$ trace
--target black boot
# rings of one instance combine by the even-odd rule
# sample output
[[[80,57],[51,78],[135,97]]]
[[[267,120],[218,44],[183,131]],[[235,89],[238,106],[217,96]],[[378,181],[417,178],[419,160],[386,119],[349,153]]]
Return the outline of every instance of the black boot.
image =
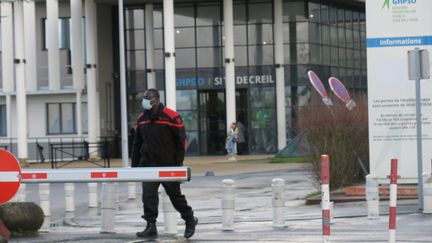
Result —
[[[190,220],[185,222],[186,227],[185,228],[184,236],[185,238],[189,238],[193,236],[195,232],[195,228],[198,223],[198,218],[196,217],[192,217],[194,218]]]
[[[156,223],[154,222],[147,222],[147,225],[144,231],[140,232],[138,232],[135,234],[139,237],[145,238],[149,238],[156,237],[157,235],[157,230]]]

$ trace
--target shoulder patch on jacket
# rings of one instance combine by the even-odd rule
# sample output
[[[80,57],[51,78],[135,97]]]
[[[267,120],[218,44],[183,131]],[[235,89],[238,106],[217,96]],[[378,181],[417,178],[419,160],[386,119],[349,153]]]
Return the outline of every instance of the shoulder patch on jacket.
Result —
[[[175,111],[169,108],[165,107],[164,106],[163,112],[168,115],[171,119],[173,119],[178,116],[180,116],[178,115],[180,114]]]

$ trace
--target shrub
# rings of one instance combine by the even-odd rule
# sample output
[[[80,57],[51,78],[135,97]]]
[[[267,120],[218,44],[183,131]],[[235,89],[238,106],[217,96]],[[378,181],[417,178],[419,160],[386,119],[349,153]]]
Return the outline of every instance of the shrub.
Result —
[[[321,166],[320,157],[323,153],[329,155],[330,161],[330,188],[337,189],[364,180],[364,173],[358,161],[360,158],[368,171],[369,152],[368,149],[368,127],[367,104],[367,99],[365,95],[360,95],[353,98],[358,105],[350,111],[339,99],[333,98],[333,106],[328,107],[321,102],[297,108],[298,120],[297,126],[299,131],[304,133],[315,152],[311,161],[311,170],[314,181],[318,187],[320,183],[320,174]]]

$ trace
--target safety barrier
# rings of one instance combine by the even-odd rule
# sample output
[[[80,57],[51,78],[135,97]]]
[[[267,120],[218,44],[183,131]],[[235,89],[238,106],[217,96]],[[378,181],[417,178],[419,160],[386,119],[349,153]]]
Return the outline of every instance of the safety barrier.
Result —
[[[114,182],[128,182],[128,189],[136,190],[136,182],[156,182],[189,181],[191,177],[190,167],[139,167],[137,168],[90,168],[49,170],[35,169],[26,169],[21,171],[21,183],[39,183],[39,189],[40,205],[46,217],[51,217],[50,202],[50,183],[65,183],[64,187],[65,193],[65,208],[66,214],[75,212],[74,196],[75,192],[75,183],[88,183],[89,193],[89,208],[98,207],[97,192],[97,182],[103,182],[102,187],[101,214],[101,232],[114,232],[114,220],[116,208],[118,204],[116,194],[117,187]],[[14,200],[17,201],[21,200],[24,201],[24,194],[25,184],[22,184],[20,190]],[[164,204],[164,211],[169,212],[175,211],[165,195]],[[170,223],[170,228],[166,228],[167,233],[176,233],[176,224],[176,219],[174,223]],[[165,218],[165,222],[174,222],[169,218]],[[135,196],[129,190],[129,197]],[[171,210],[166,209],[171,206]],[[15,174],[15,178],[19,179]]]

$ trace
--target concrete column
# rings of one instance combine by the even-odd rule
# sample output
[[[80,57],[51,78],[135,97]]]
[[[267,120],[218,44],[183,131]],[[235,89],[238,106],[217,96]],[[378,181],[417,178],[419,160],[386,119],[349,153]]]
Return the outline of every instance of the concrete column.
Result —
[[[119,53],[120,63],[120,79],[121,99],[120,103],[121,107],[121,131],[122,153],[122,167],[128,167],[129,163],[128,133],[127,110],[127,99],[126,76],[125,53],[124,23],[124,19],[123,0],[118,0],[119,22],[119,49],[120,55]]]
[[[3,92],[6,93],[6,117],[7,123],[6,128],[8,137],[12,137],[12,125],[11,121],[12,113],[12,99],[10,93],[14,91],[14,85],[15,75],[14,71],[13,32],[13,25],[12,2],[3,2],[0,4],[1,10],[1,22],[0,20],[1,28],[1,35],[2,65]]]
[[[3,2],[0,4],[1,10],[1,22],[0,20],[1,28],[1,37],[2,65],[3,93],[10,93],[14,91],[14,56],[13,21],[12,2]],[[7,135],[10,136],[10,134]]]
[[[23,1],[15,1],[14,4],[14,36],[15,68],[16,93],[17,113],[17,124],[18,146],[18,158],[21,164],[25,166],[28,166],[27,127],[27,116],[26,93],[25,55],[24,36],[24,26],[23,5]]]
[[[57,90],[61,88],[60,81],[60,61],[59,42],[59,38],[58,25],[59,17],[58,0],[46,0],[47,24],[46,38],[48,53],[48,64],[49,88],[51,90]]]
[[[71,16],[71,29],[70,33],[71,37],[71,51],[73,82],[73,86],[76,91],[76,114],[77,134],[80,138],[82,135],[81,109],[82,97],[82,90],[84,87],[84,70],[83,49],[82,16],[83,16],[82,9],[82,0],[70,0]]]
[[[278,151],[282,150],[286,145],[286,120],[285,97],[284,60],[283,35],[283,5],[282,0],[274,0],[274,25],[275,47],[275,63],[276,85],[276,95],[277,117]]]
[[[3,92],[7,94],[6,96],[7,130],[7,136],[10,137],[12,136],[11,129],[12,126],[11,121],[12,110],[11,103],[11,97],[10,93],[14,91],[14,52],[13,45],[14,47],[13,32],[13,23],[12,2],[2,2],[0,5],[1,10],[0,12],[1,22],[0,20],[1,28],[1,42],[2,58],[1,62],[2,68]]]
[[[154,54],[155,56],[154,49],[154,35],[153,12],[153,4],[148,2],[145,6],[145,18],[146,40],[146,46],[147,80],[147,87],[150,88],[156,88],[156,82],[155,65]]]
[[[232,122],[236,122],[236,107],[235,84],[235,74],[234,51],[233,28],[233,0],[224,0],[223,3],[224,7],[223,12],[224,20],[224,31],[225,41],[224,45],[225,67],[226,105],[227,119],[226,118],[227,129]]]
[[[97,32],[96,25],[96,4],[94,0],[85,0],[86,32],[86,56],[87,62],[86,66],[87,70],[87,95],[88,117],[88,140],[91,144],[97,142],[97,94],[96,90],[97,76],[97,60],[96,56],[97,46],[96,36]],[[93,158],[98,155],[94,153],[96,148],[91,148],[89,152],[91,153],[91,157]]]
[[[172,109],[176,110],[176,78],[175,55],[175,49],[174,26],[174,7],[173,0],[163,0],[163,6],[164,28],[164,35],[165,57],[165,90],[166,106]]]
[[[155,57],[154,48],[154,35],[153,12],[153,4],[151,3],[146,3],[145,8],[145,19],[146,41],[146,46],[147,80],[147,87],[150,88],[156,88],[156,82],[155,67],[154,62],[155,64],[154,55]]]
[[[35,0],[29,0],[27,1],[23,1],[24,13],[24,27],[25,45],[26,67],[26,78],[27,90],[32,91],[37,91],[37,58],[36,49],[37,51],[36,42],[37,37],[36,34],[36,19]]]

